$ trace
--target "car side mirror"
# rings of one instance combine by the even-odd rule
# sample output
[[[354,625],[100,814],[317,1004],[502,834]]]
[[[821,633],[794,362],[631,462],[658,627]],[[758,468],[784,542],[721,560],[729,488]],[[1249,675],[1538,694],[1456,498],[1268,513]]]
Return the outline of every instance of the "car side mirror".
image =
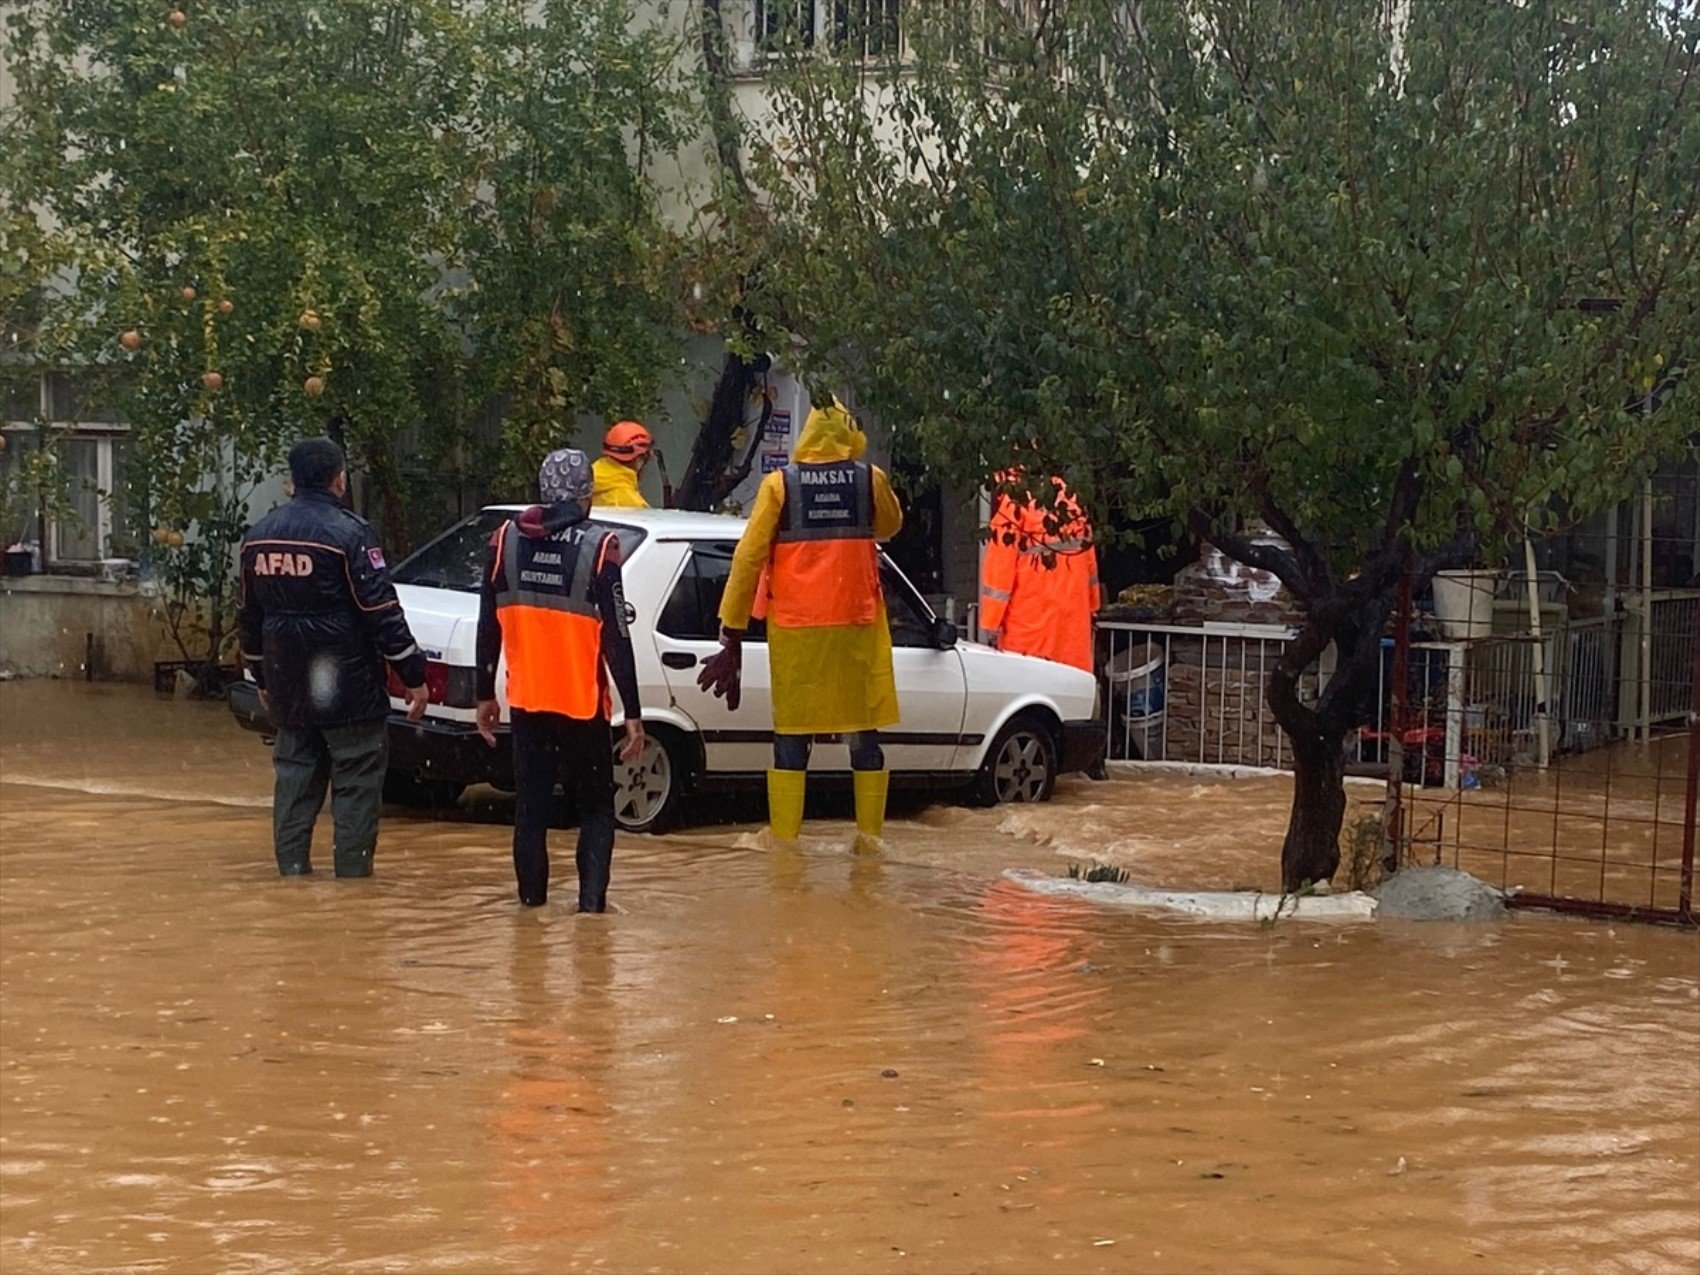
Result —
[[[934,620],[930,635],[932,648],[940,650],[951,650],[957,645],[959,635],[956,623],[948,618],[939,617]]]

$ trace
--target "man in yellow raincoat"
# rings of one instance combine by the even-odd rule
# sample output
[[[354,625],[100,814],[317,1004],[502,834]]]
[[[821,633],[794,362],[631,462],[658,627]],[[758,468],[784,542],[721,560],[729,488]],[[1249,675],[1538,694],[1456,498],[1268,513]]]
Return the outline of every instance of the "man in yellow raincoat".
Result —
[[[858,833],[877,840],[882,830],[889,781],[877,732],[899,721],[889,626],[879,578],[878,544],[901,530],[903,512],[884,471],[862,461],[868,439],[837,400],[829,407],[812,409],[799,438],[793,463],[764,478],[734,558],[720,610],[722,651],[706,662],[698,683],[737,707],[743,634],[759,603],[764,601],[775,737],[774,768],[768,772],[769,826],[779,839],[795,839],[802,824],[807,766],[815,735],[843,734],[850,749]]]
[[[648,508],[648,503],[640,490],[639,479],[654,450],[653,436],[641,423],[628,420],[616,423],[605,433],[603,454],[592,465],[593,484],[591,501],[592,509],[617,508]]]

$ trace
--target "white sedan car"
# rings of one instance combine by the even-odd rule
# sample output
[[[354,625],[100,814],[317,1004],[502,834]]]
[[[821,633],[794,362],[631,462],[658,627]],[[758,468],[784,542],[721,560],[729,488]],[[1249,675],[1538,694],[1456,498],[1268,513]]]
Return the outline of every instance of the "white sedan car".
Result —
[[[759,622],[745,638],[742,703],[736,713],[697,685],[699,663],[718,648],[718,608],[743,520],[681,511],[621,509],[597,514],[597,521],[618,533],[624,549],[625,591],[649,742],[636,763],[616,763],[618,823],[629,832],[655,831],[671,823],[691,793],[760,784],[771,761],[772,737],[768,662]],[[901,572],[882,556],[882,575],[891,627],[901,722],[881,735],[895,785],[962,794],[987,804],[1047,800],[1058,773],[1092,769],[1103,756],[1104,727],[1095,719],[1097,680],[1076,668],[959,642],[953,623],[936,617]],[[511,759],[505,738],[492,750],[474,733],[474,662],[480,580],[492,532],[524,506],[491,506],[461,522],[402,562],[392,572],[411,630],[427,657],[430,707],[421,723],[406,722],[399,697],[392,698],[389,796],[416,804],[449,804],[472,782],[512,789]],[[272,728],[250,684],[232,689],[231,708],[242,725],[266,734]],[[810,769],[832,776],[848,776],[846,750],[829,744],[815,749]]]

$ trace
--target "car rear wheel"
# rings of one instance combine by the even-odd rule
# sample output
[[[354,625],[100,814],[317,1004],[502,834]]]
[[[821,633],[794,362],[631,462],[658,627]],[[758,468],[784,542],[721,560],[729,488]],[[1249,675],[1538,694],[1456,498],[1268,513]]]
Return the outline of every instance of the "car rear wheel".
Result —
[[[676,816],[686,776],[681,747],[674,736],[663,729],[650,728],[646,734],[643,750],[634,762],[622,762],[619,755],[624,734],[617,735],[614,744],[615,815],[618,826],[627,832],[648,833],[663,831],[670,826]]]
[[[409,807],[434,810],[446,809],[455,805],[467,786],[454,781],[422,779],[415,775],[393,771],[386,773],[383,790],[384,800],[389,803]]]
[[[976,796],[983,805],[1049,801],[1055,783],[1058,767],[1056,744],[1051,731],[1042,722],[1026,715],[1009,722],[995,738],[977,777]]]

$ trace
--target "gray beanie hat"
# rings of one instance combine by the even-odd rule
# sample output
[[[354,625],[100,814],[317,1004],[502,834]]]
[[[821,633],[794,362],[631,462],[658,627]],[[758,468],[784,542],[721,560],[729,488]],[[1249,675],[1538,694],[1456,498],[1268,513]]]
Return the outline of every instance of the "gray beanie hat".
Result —
[[[592,473],[589,459],[584,452],[570,448],[553,451],[544,461],[539,472],[539,495],[542,502],[550,504],[567,501],[586,503],[592,498]]]

